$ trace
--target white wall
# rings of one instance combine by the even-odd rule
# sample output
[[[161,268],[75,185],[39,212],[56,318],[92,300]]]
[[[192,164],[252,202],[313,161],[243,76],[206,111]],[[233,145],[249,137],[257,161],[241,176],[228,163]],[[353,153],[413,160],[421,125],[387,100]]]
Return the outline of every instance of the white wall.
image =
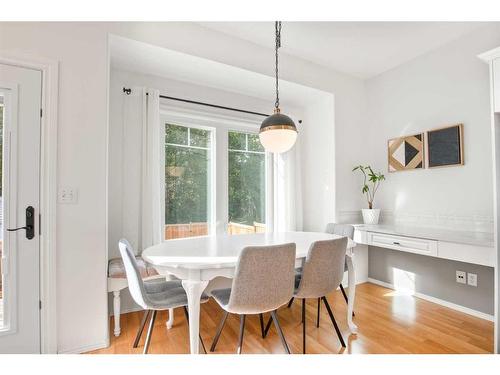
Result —
[[[60,61],[58,144],[58,185],[78,188],[79,202],[73,205],[59,205],[57,223],[57,254],[57,288],[58,352],[82,351],[104,345],[108,341],[106,296],[107,222],[106,160],[107,156],[108,33],[114,34],[188,53],[272,76],[273,68],[269,58],[270,50],[190,23],[0,23],[0,53],[32,55]],[[336,94],[336,127],[355,130],[361,127],[363,85],[361,81],[293,57],[282,58],[282,78]],[[360,197],[350,187],[356,183],[350,174],[342,177],[346,186],[338,198],[341,207],[357,208]],[[355,159],[363,160],[357,150],[349,149],[345,157],[350,162]],[[336,141],[345,145],[349,140],[342,132]]]
[[[302,127],[304,131],[300,132],[302,166],[301,170],[303,183],[302,190],[303,222],[303,229],[307,231],[324,231],[326,223],[335,221],[336,195],[335,175],[336,167],[335,153],[336,149],[335,137],[334,100],[332,94],[305,108],[304,122]]]
[[[398,136],[409,135],[450,124],[464,123],[464,144],[465,166],[455,167],[386,173],[386,178],[376,198],[375,206],[394,213],[395,220],[460,229],[492,231],[493,202],[489,102],[488,66],[476,58],[478,54],[500,44],[500,26],[495,25],[481,28],[430,53],[415,59],[366,82],[367,104],[367,127],[365,135],[370,141],[370,163],[378,169],[387,172],[387,140]]]

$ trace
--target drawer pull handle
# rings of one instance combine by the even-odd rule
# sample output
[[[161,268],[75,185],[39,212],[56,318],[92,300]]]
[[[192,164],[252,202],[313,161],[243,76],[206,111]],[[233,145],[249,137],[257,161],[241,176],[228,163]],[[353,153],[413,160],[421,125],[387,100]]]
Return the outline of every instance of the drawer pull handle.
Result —
[[[397,241],[393,242],[394,245],[400,245],[400,242],[395,242]]]

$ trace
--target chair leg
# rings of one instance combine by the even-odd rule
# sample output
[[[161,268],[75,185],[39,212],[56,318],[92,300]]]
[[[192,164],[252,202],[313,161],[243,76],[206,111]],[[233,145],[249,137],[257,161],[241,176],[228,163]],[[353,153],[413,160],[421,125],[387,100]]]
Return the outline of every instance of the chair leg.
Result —
[[[287,354],[290,354],[290,351],[285,338],[276,313],[277,310],[271,312],[271,316],[277,329],[279,336]]]
[[[321,298],[318,298],[317,301],[317,322],[316,327],[319,328],[320,320],[321,301]]]
[[[305,306],[306,298],[302,299],[302,324],[303,330],[302,328],[303,342],[303,354],[306,354],[306,308],[305,310],[306,304]]]
[[[154,323],[156,318],[157,312],[157,310],[153,310],[146,338],[143,354],[147,354],[148,352],[149,347],[151,339],[152,333],[154,327]]]
[[[293,303],[294,299],[294,297],[292,297],[289,302],[287,306],[287,308],[290,308]]]
[[[265,338],[266,337],[268,333],[270,328],[273,321],[272,316],[270,316],[268,321],[264,330],[263,338]]]
[[[244,329],[245,325],[246,315],[240,315],[240,322],[239,339],[238,343],[237,354],[241,354],[242,350],[243,339],[244,333]]]
[[[175,309],[172,308],[168,309],[168,320],[166,322],[166,326],[169,330],[173,327],[174,321],[174,310]]]
[[[210,349],[211,352],[214,352],[224,326],[227,318],[229,314],[228,312],[224,312],[224,315],[219,325],[215,336]]]
[[[183,307],[183,308],[187,322],[188,328],[189,326],[189,313],[186,306]],[[207,353],[203,340],[201,336],[201,334],[199,334],[199,337],[201,345],[205,354],[207,354]]]
[[[117,291],[113,291],[113,303],[114,325],[114,333],[115,337],[121,336],[120,335],[121,331],[120,322],[121,308],[121,304],[120,291],[119,290]]]
[[[327,301],[326,297],[322,297],[322,299],[326,307],[331,320],[333,324],[338,337],[341,343],[342,347],[346,347],[344,340],[337,324],[332,311]]]
[[[260,315],[259,313],[259,318],[260,322],[261,332],[262,338],[265,338],[265,335],[264,320],[262,312]]]
[[[342,284],[340,284],[340,288],[346,302],[348,305],[348,297],[346,293]],[[354,311],[353,311],[352,315],[354,318],[355,314]]]
[[[140,327],[137,333],[133,346],[135,348],[137,348],[145,326],[145,324],[150,313],[150,310],[146,310],[143,315],[143,317],[141,321]]]

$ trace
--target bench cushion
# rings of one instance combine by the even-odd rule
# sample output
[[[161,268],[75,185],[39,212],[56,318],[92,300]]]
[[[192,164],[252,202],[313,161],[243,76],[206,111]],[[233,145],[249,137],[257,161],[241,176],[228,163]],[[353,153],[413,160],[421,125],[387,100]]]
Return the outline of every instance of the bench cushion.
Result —
[[[125,269],[122,258],[114,258],[109,261],[108,270],[108,277],[113,278],[126,278],[126,274]],[[139,269],[142,278],[145,278],[158,275],[158,274],[154,268],[146,263],[140,256],[137,256],[136,259]]]

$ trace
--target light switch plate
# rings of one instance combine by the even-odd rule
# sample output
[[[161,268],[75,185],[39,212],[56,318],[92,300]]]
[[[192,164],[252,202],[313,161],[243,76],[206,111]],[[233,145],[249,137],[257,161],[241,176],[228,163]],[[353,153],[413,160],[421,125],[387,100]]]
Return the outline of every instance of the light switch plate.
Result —
[[[478,282],[477,274],[469,273],[467,275],[467,284],[470,286],[477,287],[477,280]]]
[[[458,283],[465,284],[467,283],[466,278],[466,272],[464,271],[458,271],[457,269],[456,274],[456,282]]]
[[[76,188],[70,187],[61,187],[59,190],[58,199],[59,203],[66,204],[76,204],[78,201],[78,192]]]

